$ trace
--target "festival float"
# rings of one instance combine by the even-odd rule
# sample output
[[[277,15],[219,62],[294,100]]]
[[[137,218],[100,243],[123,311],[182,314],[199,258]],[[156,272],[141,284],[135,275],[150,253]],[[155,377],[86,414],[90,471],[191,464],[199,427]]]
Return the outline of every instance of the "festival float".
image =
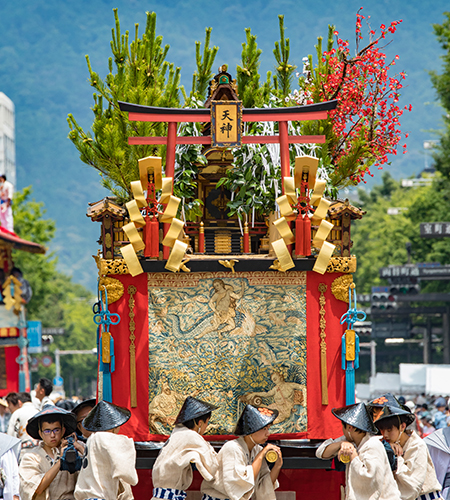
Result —
[[[14,266],[12,255],[12,249],[26,252],[44,254],[47,250],[41,245],[21,238],[16,234],[0,226],[0,281],[2,285],[2,300],[0,304],[0,397],[6,396],[9,392],[30,391],[30,376],[28,358],[28,346],[26,312],[26,305],[22,295],[22,285],[19,279],[11,273]]]
[[[332,461],[316,459],[315,451],[322,440],[342,435],[341,425],[330,409],[355,402],[355,374],[359,361],[359,339],[352,325],[366,316],[357,308],[353,274],[356,270],[356,258],[352,253],[351,227],[365,212],[338,196],[338,188],[359,183],[372,165],[383,165],[400,140],[398,94],[404,75],[396,79],[388,78],[384,55],[375,45],[399,23],[394,21],[389,28],[382,26],[382,35],[350,59],[347,43],[339,38],[337,52],[329,42],[328,53],[318,44],[319,70],[313,70],[311,56],[304,66],[304,88],[290,96],[288,106],[279,101],[263,108],[244,108],[236,82],[224,64],[209,82],[207,101],[187,108],[147,106],[118,100],[114,105],[129,125],[127,156],[134,156],[146,146],[160,147],[166,156],[138,156],[132,171],[138,172],[127,190],[133,197],[122,204],[113,196],[89,204],[87,217],[100,224],[100,250],[95,257],[98,269],[98,301],[94,308],[98,349],[98,398],[132,409],[132,417],[121,430],[136,442],[139,483],[134,489],[135,498],[145,498],[152,487],[151,470],[159,450],[170,434],[184,399],[192,395],[217,406],[205,436],[217,449],[230,438],[245,403],[279,410],[269,438],[281,447],[284,461],[276,498],[291,499],[309,495],[340,498],[344,477]],[[71,138],[82,154],[93,141],[69,115]],[[189,179],[179,174],[183,164],[190,162],[189,147],[201,148],[201,158]],[[192,200],[176,195],[182,183],[193,183],[197,210],[188,212]],[[97,84],[98,75],[91,70],[91,83],[98,91],[95,112],[99,120],[112,118],[101,111],[100,98],[105,89]],[[200,476],[196,474],[187,498],[200,499]],[[261,182],[262,196],[256,201],[243,187]],[[137,132],[152,122],[161,135],[143,136]],[[362,17],[358,12],[356,30],[359,35]],[[320,144],[331,154],[321,154]]]
[[[212,81],[204,109],[153,108],[122,102],[119,107],[134,121],[165,122],[168,126],[167,137],[129,137],[130,144],[167,144],[165,166],[159,156],[139,159],[140,178],[131,183],[135,198],[122,207],[109,197],[89,205],[88,217],[101,224],[101,250],[96,258],[99,271],[99,298],[94,319],[98,325],[99,369],[98,397],[132,409],[132,417],[123,430],[136,441],[140,482],[134,491],[137,498],[151,487],[151,467],[162,441],[167,439],[183,400],[190,394],[220,407],[213,415],[206,437],[220,447],[220,442],[231,438],[240,412],[247,403],[278,409],[279,415],[272,428],[272,439],[280,443],[284,457],[280,492],[338,492],[344,478],[341,473],[327,474],[333,464],[314,458],[318,440],[340,434],[340,424],[332,416],[330,409],[354,402],[354,371],[358,363],[358,338],[352,327],[357,315],[352,274],[356,269],[356,259],[351,254],[351,223],[364,214],[346,200],[327,200],[323,195],[326,183],[317,176],[318,159],[308,155],[296,157],[292,169],[289,158],[289,143],[324,143],[325,136],[295,136],[288,133],[288,121],[322,120],[337,106],[337,101],[281,108],[243,109],[230,74],[224,66]],[[281,158],[282,192],[277,199],[278,209],[262,220],[244,221],[227,215],[227,201],[233,195],[219,183],[233,163],[232,151],[244,144],[278,144]],[[203,216],[192,222],[178,218],[180,199],[173,195],[175,155],[177,144],[201,144],[208,163],[199,170],[197,194],[202,203]],[[278,122],[278,135],[250,136],[241,133],[245,122]],[[177,125],[182,122],[201,122],[203,134],[198,136],[177,136]],[[199,480],[191,488],[199,492]]]

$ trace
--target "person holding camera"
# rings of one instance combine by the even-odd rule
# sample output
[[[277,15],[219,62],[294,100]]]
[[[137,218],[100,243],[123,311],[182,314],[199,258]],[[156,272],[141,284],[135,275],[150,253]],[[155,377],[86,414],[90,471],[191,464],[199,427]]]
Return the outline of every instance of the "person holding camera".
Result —
[[[125,435],[119,433],[120,427],[130,419],[131,415],[130,410],[102,400],[96,405],[82,422],[83,428],[92,433],[87,440],[84,454],[82,460],[82,466],[75,490],[75,500],[121,500],[133,498],[131,487],[137,484],[138,478],[135,466],[136,460],[136,453],[133,440]]]
[[[40,441],[38,446],[25,453],[19,465],[20,491],[21,500],[74,500],[74,491],[78,473],[74,464],[76,465],[77,453],[73,445],[68,446],[67,442],[64,438],[74,433],[77,425],[75,416],[70,412],[55,406],[47,406],[29,420],[26,428],[27,432],[31,437]],[[79,461],[81,466],[81,457]]]

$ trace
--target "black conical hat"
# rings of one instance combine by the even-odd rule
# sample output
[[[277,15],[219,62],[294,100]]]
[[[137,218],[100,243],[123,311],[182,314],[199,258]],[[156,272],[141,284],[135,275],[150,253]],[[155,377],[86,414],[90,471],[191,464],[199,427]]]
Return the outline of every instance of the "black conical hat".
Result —
[[[75,415],[68,411],[53,405],[45,405],[41,411],[29,419],[26,428],[27,433],[33,438],[40,440],[42,439],[39,433],[39,423],[43,417],[50,416],[57,416],[62,419],[65,430],[64,437],[69,435],[76,431],[77,424]]]
[[[175,425],[186,422],[190,420],[199,418],[204,415],[205,415],[218,408],[217,406],[211,404],[191,396],[188,396],[185,400],[181,409],[175,421]]]
[[[111,430],[124,424],[128,421],[131,416],[130,410],[102,400],[98,402],[95,406],[82,422],[85,429],[92,432]]]
[[[94,398],[90,399],[89,399],[79,402],[72,410],[72,412],[76,415],[78,415],[78,412],[82,409],[86,407],[89,407],[94,408],[96,404],[96,399]]]
[[[367,406],[372,407],[378,407],[380,408],[389,405],[389,406],[398,407],[402,407],[402,406],[397,399],[397,398],[390,393],[386,393],[379,397],[378,397],[367,403]]]
[[[236,435],[245,436],[257,432],[273,422],[278,416],[278,410],[261,407],[257,407],[250,405],[246,405],[237,423],[234,434]]]
[[[377,427],[380,422],[388,418],[397,416],[400,420],[402,422],[406,423],[407,427],[408,426],[415,421],[415,416],[406,408],[402,408],[394,406],[385,406],[381,414],[378,418],[374,423]]]
[[[360,430],[366,432],[373,434],[376,434],[378,431],[374,426],[370,417],[367,409],[364,403],[358,403],[339,408],[332,409],[333,415],[346,424],[351,425]]]

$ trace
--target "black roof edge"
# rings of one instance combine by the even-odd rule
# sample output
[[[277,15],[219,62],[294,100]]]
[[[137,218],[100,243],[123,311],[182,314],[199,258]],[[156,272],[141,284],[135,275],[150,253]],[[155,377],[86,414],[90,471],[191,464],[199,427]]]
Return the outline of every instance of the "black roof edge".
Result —
[[[335,100],[318,103],[310,104],[302,106],[278,108],[244,108],[242,113],[251,115],[266,114],[285,114],[313,112],[334,110],[337,106],[338,101]],[[208,108],[193,109],[189,108],[169,108],[148,106],[118,101],[121,111],[127,112],[153,114],[164,113],[168,115],[181,114],[188,116],[191,115],[199,114],[210,115],[210,109]]]

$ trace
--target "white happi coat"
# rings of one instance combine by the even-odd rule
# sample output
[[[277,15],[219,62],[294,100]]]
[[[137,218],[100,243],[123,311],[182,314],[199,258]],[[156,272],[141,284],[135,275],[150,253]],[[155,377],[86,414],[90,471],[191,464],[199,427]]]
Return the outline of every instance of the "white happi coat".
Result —
[[[75,489],[75,500],[84,500],[95,498],[109,500],[116,500],[121,492],[125,489],[125,484],[136,486],[138,479],[135,465],[136,459],[136,453],[133,440],[124,435],[120,435],[109,432],[98,431],[88,437],[82,468]]]
[[[201,488],[202,493],[218,499],[241,500],[276,500],[275,489],[278,488],[278,481],[273,485],[270,475],[270,470],[265,460],[263,460],[260,472],[255,479],[252,464],[257,454],[261,451],[262,447],[258,445],[254,446],[251,452],[249,450],[243,436],[238,439],[225,443],[218,454],[219,468],[215,478],[211,481],[203,481]]]
[[[385,449],[379,437],[373,436],[367,433],[357,448],[358,456],[353,459],[346,467],[346,477],[345,500],[400,500],[401,496],[390,467]],[[343,436],[335,440],[329,439],[323,443],[316,451],[316,457],[321,458],[327,446],[336,441],[344,441],[347,439]]]
[[[48,472],[60,455],[57,448],[53,448],[54,459],[49,456],[43,447],[42,441],[38,446],[25,452],[19,465],[20,491],[21,500],[74,500],[74,490],[78,473],[71,474],[67,471],[59,471],[47,489],[39,495],[36,495],[36,491],[46,473]]]
[[[421,495],[441,490],[441,486],[437,479],[435,470],[425,442],[413,431],[403,448],[404,455],[397,457],[397,469],[395,476],[401,495],[401,500],[414,500]]]
[[[212,480],[217,470],[218,466],[217,454],[213,448],[200,434],[180,424],[175,427],[169,439],[161,450],[155,462],[152,472],[152,482],[154,488],[160,488],[182,490],[186,490],[191,485],[193,478],[193,471],[190,463],[195,463],[197,469],[205,480]]]

